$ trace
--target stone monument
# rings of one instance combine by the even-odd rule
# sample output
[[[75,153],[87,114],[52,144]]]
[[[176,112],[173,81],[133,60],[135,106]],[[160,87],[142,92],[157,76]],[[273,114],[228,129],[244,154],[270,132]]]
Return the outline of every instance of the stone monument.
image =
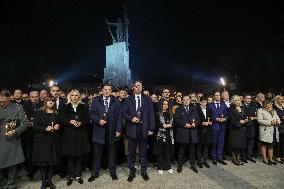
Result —
[[[106,66],[104,69],[104,81],[107,81],[116,87],[121,86],[127,86],[131,85],[131,72],[129,66],[129,47],[128,38],[129,36],[128,31],[128,27],[129,21],[128,21],[125,8],[124,7],[124,12],[123,19],[119,18],[118,17],[117,22],[113,23],[109,22],[106,18],[106,23],[110,34],[112,39],[112,45],[106,46]],[[114,36],[113,32],[111,27],[116,27],[116,35]]]

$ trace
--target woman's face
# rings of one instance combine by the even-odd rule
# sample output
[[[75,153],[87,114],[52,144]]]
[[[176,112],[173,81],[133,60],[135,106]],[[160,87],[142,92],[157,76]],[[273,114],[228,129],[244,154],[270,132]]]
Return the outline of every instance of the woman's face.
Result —
[[[70,99],[72,103],[77,103],[79,100],[79,94],[75,92],[72,92],[70,95]]]
[[[54,107],[55,103],[54,101],[50,100],[48,100],[46,105],[48,109],[49,108],[52,109]]]
[[[163,104],[163,108],[162,106],[163,111],[169,110],[168,109],[168,101],[164,101]]]
[[[280,105],[284,105],[284,97],[283,96],[278,98],[277,97],[277,102],[276,103]]]
[[[270,104],[267,104],[267,108],[268,110],[272,110],[273,108],[273,107],[272,103],[268,103]]]
[[[241,102],[240,98],[237,98],[234,103],[238,108],[241,104]]]

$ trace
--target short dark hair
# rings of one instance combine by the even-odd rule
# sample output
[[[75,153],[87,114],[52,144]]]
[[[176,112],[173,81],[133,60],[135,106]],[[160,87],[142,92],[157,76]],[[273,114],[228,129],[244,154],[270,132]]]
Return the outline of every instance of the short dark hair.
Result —
[[[221,93],[219,89],[216,89],[212,91],[212,95],[213,95],[218,92]]]
[[[108,82],[104,82],[102,85],[102,89],[106,86],[110,86],[112,89],[112,85]]]
[[[141,80],[138,80],[134,81],[133,85],[136,83],[141,83],[143,85],[142,81]]]
[[[200,102],[205,101],[209,100],[208,99],[208,97],[206,97],[202,96],[201,98],[200,96]]]

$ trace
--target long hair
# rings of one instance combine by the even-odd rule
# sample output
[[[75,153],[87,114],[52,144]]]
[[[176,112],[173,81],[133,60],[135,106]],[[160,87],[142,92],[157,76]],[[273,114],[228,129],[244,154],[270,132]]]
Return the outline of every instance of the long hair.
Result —
[[[71,95],[72,93],[76,93],[78,95],[79,99],[76,105],[80,104],[81,103],[82,103],[81,95],[79,91],[76,89],[75,89],[71,90],[71,91],[67,96],[67,104],[71,103]]]
[[[56,106],[56,98],[52,97],[46,97],[46,99],[44,101],[43,107],[40,109],[46,112],[47,110],[47,102],[49,101],[53,101],[54,103],[53,110],[56,114],[57,113]]]

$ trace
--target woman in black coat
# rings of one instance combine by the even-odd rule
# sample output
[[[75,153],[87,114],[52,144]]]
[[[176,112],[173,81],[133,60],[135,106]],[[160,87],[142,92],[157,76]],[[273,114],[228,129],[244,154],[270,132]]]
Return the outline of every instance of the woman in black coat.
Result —
[[[171,168],[171,156],[173,152],[174,139],[173,132],[173,115],[170,109],[169,105],[169,101],[163,99],[162,103],[162,107],[158,115],[159,117],[159,124],[157,125],[158,129],[156,139],[154,146],[154,152],[157,156],[157,163],[158,173],[161,174],[165,171],[169,173],[173,173],[173,171]]]
[[[32,159],[34,164],[38,166],[40,171],[42,182],[42,189],[45,189],[48,184],[50,188],[56,188],[51,180],[52,175],[54,166],[59,164],[61,155],[60,150],[61,152],[61,146],[59,128],[60,128],[59,123],[59,117],[55,109],[56,108],[55,104],[56,98],[47,98],[44,103],[43,109],[36,112],[34,119],[34,126],[33,128],[34,132],[34,136],[33,157]]]
[[[67,156],[68,170],[68,176],[67,185],[71,185],[75,178],[80,184],[83,184],[83,179],[81,178],[82,174],[82,160],[84,155],[90,152],[90,148],[89,143],[87,127],[89,124],[88,110],[88,106],[82,103],[81,100],[80,94],[78,90],[72,90],[67,97],[68,102],[62,114],[63,125],[62,142],[62,155]]]
[[[239,96],[235,95],[232,98],[232,104],[228,111],[228,118],[229,122],[228,127],[228,147],[232,154],[232,162],[236,165],[243,165],[243,164],[240,160],[240,153],[245,149],[246,143],[246,129],[244,124],[248,122],[249,121],[248,119],[244,119],[244,111],[242,107],[241,109],[241,101]]]

